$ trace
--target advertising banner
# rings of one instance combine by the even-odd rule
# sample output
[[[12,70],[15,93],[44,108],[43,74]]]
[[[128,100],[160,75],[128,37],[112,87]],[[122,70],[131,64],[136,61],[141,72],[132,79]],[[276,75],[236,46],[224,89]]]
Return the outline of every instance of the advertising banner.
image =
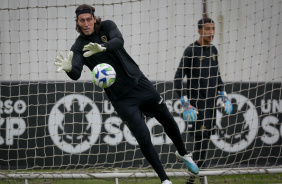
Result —
[[[41,168],[60,167],[58,168],[101,167],[145,167],[149,164],[144,160],[143,156],[135,139],[115,111],[102,89],[94,86],[92,82],[48,83],[31,83],[17,82],[9,83],[1,82],[0,117],[0,169]],[[215,132],[210,136],[209,149],[206,161],[206,166],[213,167],[237,167],[270,166],[282,164],[281,154],[282,136],[282,100],[281,83],[235,83],[225,86],[233,105],[233,113],[229,116],[225,116],[220,110],[216,110],[216,119]],[[162,96],[178,125],[188,150],[193,152],[193,137],[189,137],[188,128],[189,124],[184,121],[181,110],[180,101],[172,89],[172,82],[157,82],[155,86]],[[152,141],[160,155],[161,163],[174,167],[175,159],[175,148],[171,141],[166,135],[162,127],[155,119],[147,118],[146,122],[151,133]]]

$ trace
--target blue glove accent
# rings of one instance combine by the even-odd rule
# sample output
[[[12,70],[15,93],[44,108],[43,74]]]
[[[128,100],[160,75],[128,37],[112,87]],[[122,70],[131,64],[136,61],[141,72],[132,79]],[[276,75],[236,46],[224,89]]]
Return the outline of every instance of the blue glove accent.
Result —
[[[228,115],[232,113],[233,110],[233,106],[230,101],[226,101],[225,104],[225,111]]]
[[[183,114],[184,120],[189,122],[193,122],[197,120],[197,113],[198,113],[196,108],[190,105],[190,103],[188,99],[187,100],[187,96],[184,96],[180,98],[182,105],[182,106],[184,110]]]
[[[184,120],[189,122],[193,122],[197,120],[197,116],[196,111],[192,108],[187,109],[189,110],[184,110],[183,114]]]
[[[230,114],[231,114],[233,110],[233,106],[228,97],[227,98],[227,93],[225,91],[221,91],[223,92],[220,92],[220,96],[222,99],[223,104],[222,107],[224,107],[225,112],[229,115]]]
[[[190,104],[189,100],[188,100],[187,96],[182,96],[180,99],[183,106],[189,106]]]

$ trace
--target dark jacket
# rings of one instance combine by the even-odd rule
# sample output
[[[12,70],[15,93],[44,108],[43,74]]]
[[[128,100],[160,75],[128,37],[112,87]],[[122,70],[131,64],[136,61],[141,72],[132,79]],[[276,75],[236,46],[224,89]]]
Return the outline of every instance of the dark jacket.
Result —
[[[98,33],[94,33],[88,36],[84,36],[80,35],[76,40],[76,41],[70,50],[74,52],[72,63],[72,70],[67,73],[70,78],[74,80],[78,80],[80,78],[83,67],[84,64],[92,71],[95,66],[100,63],[107,63],[114,67],[116,74],[116,80],[114,84],[108,88],[105,88],[105,92],[111,101],[117,99],[128,92],[135,87],[138,82],[139,78],[142,74],[138,66],[135,62],[129,55],[124,48],[124,41],[121,33],[114,22],[110,20],[107,20],[102,22],[101,28]],[[101,44],[108,49],[104,52],[97,53],[87,58],[83,57],[84,50],[82,51],[84,46],[91,42]]]
[[[216,97],[218,91],[223,91],[224,89],[222,80],[220,74],[218,64],[218,52],[215,46],[212,45],[208,46],[202,46],[196,41],[188,46],[185,50],[183,57],[182,57],[178,68],[175,75],[174,86],[179,97],[187,95],[188,99],[193,100],[207,100]],[[187,78],[187,86],[182,86],[182,79],[186,76]],[[214,107],[214,99],[211,105],[210,103],[209,106]]]

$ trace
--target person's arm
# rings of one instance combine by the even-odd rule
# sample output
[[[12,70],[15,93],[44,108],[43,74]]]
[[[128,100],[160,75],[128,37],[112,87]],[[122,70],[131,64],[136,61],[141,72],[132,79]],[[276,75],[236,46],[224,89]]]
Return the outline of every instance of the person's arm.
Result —
[[[221,77],[219,64],[218,59],[218,51],[216,47],[214,46],[213,46],[212,50],[213,48],[212,54],[213,52],[216,56],[216,58],[214,62],[216,63],[217,73],[218,74],[214,74],[217,76],[217,91],[221,92],[224,91],[224,84]]]
[[[83,51],[87,51],[83,54],[84,57],[88,57],[92,55],[97,53],[102,52],[112,51],[123,47],[124,43],[124,41],[121,33],[114,22],[109,20],[103,22],[101,28],[109,37],[109,41],[105,43],[101,44],[95,43],[90,42],[88,45],[84,46]]]
[[[191,71],[191,55],[192,57],[191,48],[189,47],[187,47],[184,52],[183,56],[180,61],[179,65],[176,71],[174,79],[174,87],[179,97],[186,96],[187,96],[187,91],[186,87],[183,86],[183,80],[187,75],[187,87],[190,87]],[[188,98],[190,98],[189,95]]]
[[[182,83],[184,76],[185,78],[184,65],[184,58],[181,58],[181,60],[175,74],[174,81],[174,86],[175,90],[179,97],[187,95],[187,94],[186,90],[183,90],[183,87]]]
[[[124,40],[122,35],[117,26],[113,21],[109,20],[105,21],[102,24],[104,30],[109,37],[109,41],[101,45],[105,47],[106,47],[106,51],[112,51],[123,47],[124,45]]]
[[[218,75],[217,79],[218,87],[217,85],[217,90],[221,92],[224,91],[224,84],[222,80],[220,72],[219,65],[218,66],[218,72],[217,77]]]
[[[190,77],[188,80],[188,76],[190,76],[191,66],[191,48],[187,47],[189,48],[186,48],[182,58],[181,59],[174,78],[174,86],[175,90],[180,98],[182,106],[184,120],[189,122],[193,122],[197,120],[197,116],[198,112],[196,108],[191,105],[190,104],[190,103],[187,96],[187,90],[185,87],[183,90],[183,87],[182,82],[184,77],[188,74],[187,79],[187,83],[189,80],[189,85],[187,86],[190,86]]]
[[[218,93],[222,101],[221,100],[220,106],[224,108],[224,110],[227,114],[231,114],[233,110],[233,106],[230,100],[229,99],[227,94],[224,88],[224,84],[222,80],[219,68],[218,62],[217,58],[216,60],[218,68],[218,72],[217,76],[218,85],[217,87]],[[216,53],[217,55],[217,51],[216,49]]]

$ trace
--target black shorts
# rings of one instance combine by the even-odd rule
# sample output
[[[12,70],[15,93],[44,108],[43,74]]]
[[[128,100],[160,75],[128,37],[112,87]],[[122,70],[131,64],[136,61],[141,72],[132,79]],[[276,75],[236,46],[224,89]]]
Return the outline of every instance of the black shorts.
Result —
[[[134,124],[137,124],[141,122],[144,122],[144,115],[148,116],[153,117],[156,110],[160,106],[165,105],[162,98],[159,93],[152,84],[146,77],[142,75],[139,80],[138,83],[133,90],[132,90],[117,100],[112,102],[113,106],[118,114],[122,120],[128,122],[129,126],[129,128],[135,126]]]
[[[189,131],[190,135],[194,137],[194,136],[199,137],[209,138],[212,133],[213,133],[215,124],[216,117],[215,116],[215,112],[216,112],[214,108],[215,106],[215,98],[213,98],[209,100],[203,99],[191,100],[191,105],[197,108],[198,112],[199,112],[197,116],[197,121],[195,122],[189,123],[193,125],[191,126],[189,126]]]

